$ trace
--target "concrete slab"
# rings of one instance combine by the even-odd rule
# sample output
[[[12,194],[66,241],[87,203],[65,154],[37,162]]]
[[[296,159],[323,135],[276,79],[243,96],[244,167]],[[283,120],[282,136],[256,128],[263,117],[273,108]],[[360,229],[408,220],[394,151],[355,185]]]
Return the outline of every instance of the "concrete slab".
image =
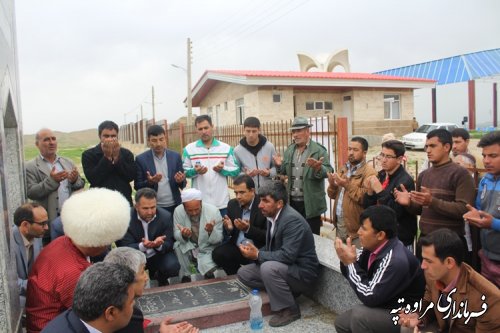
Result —
[[[234,275],[214,279],[147,289],[138,303],[142,308],[146,319],[152,320],[145,332],[157,332],[160,323],[167,316],[173,317],[176,322],[187,321],[201,329],[220,326],[242,321],[248,320],[249,314],[248,297],[250,290],[239,282]],[[263,303],[263,315],[270,314],[269,298],[265,292],[261,292]],[[216,294],[223,292],[231,293],[233,295],[222,300]],[[191,307],[186,307],[183,303],[190,302]]]

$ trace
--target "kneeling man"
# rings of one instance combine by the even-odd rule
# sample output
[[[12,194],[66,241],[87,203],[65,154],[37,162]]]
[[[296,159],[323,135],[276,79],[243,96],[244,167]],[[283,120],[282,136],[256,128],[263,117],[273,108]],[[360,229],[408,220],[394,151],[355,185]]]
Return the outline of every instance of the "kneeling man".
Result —
[[[266,243],[264,247],[259,249],[252,244],[240,245],[241,252],[244,257],[255,262],[242,267],[238,271],[238,279],[249,287],[260,289],[265,288],[270,300],[271,310],[278,313],[269,320],[269,325],[275,327],[284,326],[300,318],[300,309],[294,298],[294,294],[302,293],[309,290],[317,278],[319,270],[319,263],[315,249],[313,234],[306,219],[290,206],[287,202],[287,192],[285,186],[280,181],[274,181],[260,188],[258,192],[260,199],[259,208],[268,221]]]
[[[369,207],[361,213],[360,220],[361,225],[358,231],[359,239],[363,250],[358,259],[355,246],[351,244],[351,238],[347,237],[347,245],[338,237],[335,242],[335,249],[340,260],[342,273],[346,278],[362,303],[339,315],[335,321],[336,331],[340,333],[349,332],[390,332],[399,333],[400,327],[394,324],[391,310],[401,308],[400,299],[404,299],[404,304],[411,304],[418,303],[424,294],[425,284],[425,278],[418,259],[403,244],[397,237],[397,219],[395,211],[386,206],[380,205]]]
[[[239,245],[245,241],[250,239],[258,249],[265,245],[267,220],[261,213],[259,208],[260,200],[255,191],[255,184],[252,178],[248,175],[241,175],[233,180],[233,188],[236,198],[229,201],[227,209],[228,213],[224,218],[224,226],[230,236],[229,241],[215,248],[212,253],[212,257],[214,261],[218,266],[223,268],[227,275],[232,275],[236,274],[241,265],[249,264],[250,262],[247,258],[243,257],[239,249]]]
[[[207,278],[213,278],[217,267],[212,258],[212,252],[215,247],[221,243],[223,237],[222,228],[222,219],[219,210],[216,206],[206,203],[202,203],[202,194],[198,189],[190,188],[181,193],[182,204],[177,207],[174,212],[174,220],[175,226],[174,236],[176,240],[174,247],[181,266],[181,270],[182,282],[190,282],[191,267],[196,269]]]
[[[135,207],[131,211],[131,219],[126,235],[118,242],[118,246],[128,246],[139,250],[145,254],[147,259],[146,268],[149,272],[151,279],[156,279],[160,287],[168,284],[168,278],[177,276],[180,268],[179,262],[173,249],[174,241],[172,215],[166,210],[157,206],[157,197],[156,193],[153,189],[145,187],[137,191],[135,195]]]

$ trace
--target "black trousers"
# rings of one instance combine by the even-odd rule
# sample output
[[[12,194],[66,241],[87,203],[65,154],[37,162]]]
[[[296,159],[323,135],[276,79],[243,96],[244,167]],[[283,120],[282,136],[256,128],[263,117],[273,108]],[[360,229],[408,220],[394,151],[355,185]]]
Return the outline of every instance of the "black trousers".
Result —
[[[251,262],[243,257],[239,249],[236,245],[231,242],[227,242],[215,248],[212,252],[212,258],[215,263],[226,272],[227,275],[232,275],[236,274],[241,265],[245,265]]]
[[[310,226],[313,233],[319,235],[320,235],[320,229],[322,225],[321,216],[312,217],[310,218],[306,218],[305,206],[304,201],[296,201],[290,200],[290,206],[300,213],[306,220]]]

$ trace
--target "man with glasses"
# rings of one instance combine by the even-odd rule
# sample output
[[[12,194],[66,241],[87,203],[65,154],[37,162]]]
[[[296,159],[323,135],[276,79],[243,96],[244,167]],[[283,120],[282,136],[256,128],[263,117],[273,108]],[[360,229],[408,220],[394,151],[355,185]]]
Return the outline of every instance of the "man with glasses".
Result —
[[[91,188],[95,187],[104,188],[120,192],[128,201],[130,206],[132,206],[132,190],[130,183],[136,178],[136,166],[133,153],[129,150],[120,146],[118,139],[118,135],[119,129],[117,124],[108,120],[101,123],[98,127],[98,134],[101,142],[94,147],[83,152],[82,157],[82,164],[85,175],[90,184]]]
[[[385,205],[391,207],[396,213],[398,225],[398,238],[413,252],[413,243],[417,230],[417,219],[415,215],[407,211],[405,207],[396,202],[394,195],[394,189],[401,189],[401,184],[410,192],[416,189],[412,178],[401,164],[405,153],[405,147],[403,143],[397,140],[390,140],[382,143],[382,150],[378,157],[381,164],[382,169],[378,174],[367,178],[364,183],[364,187],[368,189],[364,197],[363,206],[366,208],[373,205]]]
[[[14,214],[14,222],[15,226],[13,226],[14,249],[16,260],[17,273],[18,277],[17,282],[19,289],[21,307],[25,307],[26,295],[28,276],[33,263],[38,256],[42,248],[42,243],[41,239],[48,228],[48,214],[44,207],[37,203],[26,203],[17,208]]]

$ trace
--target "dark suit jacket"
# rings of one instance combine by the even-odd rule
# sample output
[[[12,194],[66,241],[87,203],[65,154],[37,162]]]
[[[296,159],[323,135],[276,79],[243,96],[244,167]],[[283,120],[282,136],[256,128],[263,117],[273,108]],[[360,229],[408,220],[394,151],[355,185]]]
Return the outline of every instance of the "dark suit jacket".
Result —
[[[160,250],[154,250],[158,253],[163,254],[173,250],[173,245],[175,240],[173,234],[173,222],[172,215],[164,209],[157,207],[156,216],[148,225],[148,239],[153,240],[160,236],[166,235],[165,242]],[[139,245],[144,237],[145,238],[143,227],[137,216],[137,212],[133,207],[131,210],[131,220],[127,231],[123,238],[117,242],[117,246],[128,246],[139,250]]]
[[[28,260],[22,236],[17,226],[14,225],[12,230],[13,232],[14,243],[13,244],[13,250],[15,254],[16,259],[17,275],[17,282],[19,290],[21,297],[21,305],[24,306],[28,277],[30,267],[28,267]],[[42,242],[41,238],[35,238],[33,241],[33,263],[39,254],[42,249]]]
[[[157,191],[159,186],[156,184],[148,184],[146,171],[153,175],[157,173],[154,161],[153,151],[151,149],[140,154],[136,158],[136,162],[137,170],[134,184],[134,188],[138,190],[145,187],[149,187]],[[168,177],[170,186],[176,205],[179,205],[181,202],[180,189],[183,189],[186,185],[186,180],[181,184],[176,183],[174,175],[178,172],[184,172],[181,156],[177,152],[166,149],[165,151],[168,170]]]
[[[267,219],[262,214],[258,206],[260,202],[260,198],[257,196],[255,196],[252,206],[250,214],[250,227],[247,233],[245,233],[245,237],[251,239],[254,243],[257,248],[260,248],[264,246],[266,241],[266,237]],[[227,208],[227,214],[229,218],[233,221],[237,218],[242,218],[242,210],[237,200],[232,198],[228,203]],[[239,232],[239,228],[238,230],[235,226],[231,234],[230,242],[236,244]]]
[[[60,314],[55,318],[47,324],[47,326],[40,333],[89,333],[88,329],[85,326],[80,320],[76,314],[71,310],[73,309],[68,309]]]
[[[259,251],[257,262],[260,264],[269,261],[275,261],[283,263],[289,266],[288,273],[293,277],[307,283],[312,283],[318,277],[319,269],[319,263],[315,249],[315,244],[313,235],[309,225],[302,215],[301,215],[288,204],[283,207],[274,226],[274,234],[270,235],[271,222],[268,223],[265,248]]]
[[[82,164],[85,175],[90,184],[91,188],[96,187],[100,187],[118,191],[126,197],[132,207],[132,197],[131,199],[132,189],[129,183],[134,180],[136,173],[136,167],[133,153],[129,150],[124,148],[120,148],[120,156],[118,162],[114,164],[106,158],[104,156],[100,143],[94,147],[87,150],[82,153]]]

